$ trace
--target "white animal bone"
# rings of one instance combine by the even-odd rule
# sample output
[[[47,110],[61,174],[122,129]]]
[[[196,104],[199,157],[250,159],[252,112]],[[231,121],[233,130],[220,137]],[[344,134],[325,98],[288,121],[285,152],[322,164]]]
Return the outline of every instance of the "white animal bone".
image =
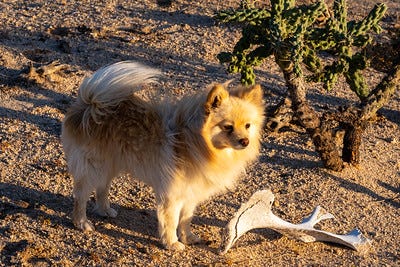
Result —
[[[275,231],[292,238],[306,242],[323,241],[342,244],[356,250],[369,244],[370,240],[365,237],[357,228],[345,235],[339,235],[320,230],[314,228],[314,225],[323,220],[334,218],[332,214],[326,212],[319,206],[316,207],[310,216],[305,218],[300,224],[293,224],[283,220],[272,213],[271,207],[274,200],[274,196],[271,190],[263,190],[254,193],[247,203],[244,203],[236,213],[226,227],[223,238],[224,241],[221,248],[221,254],[226,253],[237,240],[244,234],[250,230],[260,228],[269,228]]]

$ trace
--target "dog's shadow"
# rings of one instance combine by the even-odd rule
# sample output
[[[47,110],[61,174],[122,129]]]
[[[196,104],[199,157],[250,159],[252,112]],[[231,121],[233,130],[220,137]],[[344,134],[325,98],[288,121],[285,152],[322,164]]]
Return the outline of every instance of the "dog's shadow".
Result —
[[[81,231],[75,228],[71,220],[71,215],[73,204],[73,198],[48,191],[41,191],[34,189],[16,185],[9,183],[0,182],[0,219],[4,219],[8,216],[19,213],[22,213],[35,220],[49,220],[54,224],[60,225],[71,230],[76,230],[78,234]],[[93,222],[98,232],[117,238],[123,237],[124,238],[133,239],[129,235],[116,230],[109,229],[106,225],[110,224],[120,228],[128,229],[134,233],[139,233],[152,239],[157,237],[157,224],[156,211],[148,209],[141,209],[133,207],[127,207],[112,203],[112,205],[118,212],[117,218],[107,218],[97,215],[94,211],[94,201],[92,198],[88,203],[87,214],[88,218]]]
[[[156,209],[143,209],[118,205],[112,203],[111,206],[117,210],[118,214],[117,218],[101,217],[94,212],[94,203],[93,199],[90,203],[88,210],[88,217],[96,225],[96,230],[103,234],[105,234],[113,237],[126,239],[141,243],[142,245],[149,244],[160,249],[164,249],[162,245],[159,241],[158,230],[158,223]],[[192,221],[192,225],[199,236],[203,238],[203,242],[191,245],[193,247],[200,247],[213,253],[218,254],[219,252],[221,240],[223,230],[227,223],[227,222],[216,218],[212,218],[204,216],[199,216],[195,215]],[[218,236],[204,236],[201,228],[214,227],[218,228],[217,233]],[[109,224],[123,230],[123,231],[113,229],[105,226]],[[258,231],[259,234],[264,235],[263,231]],[[133,234],[126,234],[127,231]],[[138,250],[142,250],[141,246]]]
[[[132,243],[137,243],[142,244],[137,248],[142,248],[142,246],[152,245],[161,249],[162,247],[158,239],[158,234],[157,227],[158,227],[156,211],[152,209],[147,209],[137,208],[133,206],[125,206],[114,203],[110,204],[118,213],[117,217],[113,218],[109,217],[103,217],[96,214],[94,207],[96,202],[92,198],[88,203],[87,214],[88,218],[94,225],[97,232],[112,237],[116,240],[124,239],[123,240],[135,241]],[[71,221],[70,226],[76,230],[80,231],[73,226]],[[71,213],[72,205],[69,209],[69,216]],[[70,216],[67,217],[70,221]]]
[[[9,183],[0,182],[0,220],[7,220],[6,216],[11,216],[18,213],[22,213],[34,220],[49,220],[51,224],[64,227],[66,232],[78,235],[85,235],[82,231],[76,229],[71,220],[71,214],[73,203],[73,198],[48,191],[41,191]],[[120,205],[114,203],[110,204],[119,212],[117,218],[105,218],[98,215],[94,212],[94,200],[88,202],[87,216],[94,224],[96,228],[96,234],[109,236],[116,240],[125,240],[133,244],[137,244],[136,248],[139,252],[149,245],[161,249],[163,248],[158,237],[158,226],[156,210],[150,208],[146,209]],[[192,222],[195,228],[212,227],[220,228],[219,235],[227,222],[216,218],[211,218],[203,216],[195,216]],[[218,250],[214,248],[219,242],[219,238],[213,237],[205,243],[196,245],[217,254]],[[11,254],[15,253],[13,244],[9,243],[1,254],[7,257]],[[7,237],[7,227],[0,228],[0,235]],[[7,248],[12,249],[7,252]]]

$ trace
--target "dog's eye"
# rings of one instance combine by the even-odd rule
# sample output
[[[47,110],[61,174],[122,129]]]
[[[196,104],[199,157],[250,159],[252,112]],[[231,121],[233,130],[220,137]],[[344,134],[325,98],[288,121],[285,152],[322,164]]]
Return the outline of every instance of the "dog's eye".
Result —
[[[246,129],[249,129],[251,125],[249,124],[251,123],[247,123],[245,126]]]
[[[224,125],[223,128],[224,130],[231,133],[232,131],[233,133],[233,125]]]

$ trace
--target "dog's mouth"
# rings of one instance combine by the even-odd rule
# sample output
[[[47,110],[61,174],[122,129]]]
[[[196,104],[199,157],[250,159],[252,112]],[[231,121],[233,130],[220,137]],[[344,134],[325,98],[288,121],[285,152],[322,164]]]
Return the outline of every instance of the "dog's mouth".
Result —
[[[242,150],[248,147],[250,142],[249,138],[245,137],[239,138],[241,137],[226,139],[227,138],[221,139],[214,137],[212,140],[213,146],[218,149],[223,149],[230,148],[236,150]]]

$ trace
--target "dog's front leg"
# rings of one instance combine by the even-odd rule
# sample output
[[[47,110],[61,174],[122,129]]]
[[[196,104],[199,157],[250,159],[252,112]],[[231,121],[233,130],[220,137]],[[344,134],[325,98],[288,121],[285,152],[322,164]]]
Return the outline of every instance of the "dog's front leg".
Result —
[[[190,200],[186,200],[184,204],[182,209],[180,213],[180,216],[178,230],[178,234],[180,241],[184,243],[185,244],[196,244],[201,243],[204,241],[203,240],[194,234],[192,233],[190,224],[191,224],[192,219],[197,203],[192,203],[192,201]]]
[[[185,245],[178,240],[177,233],[177,227],[178,227],[180,211],[182,207],[182,202],[179,202],[167,199],[159,200],[157,209],[159,228],[159,232],[161,241],[166,248],[175,251],[184,250]]]

